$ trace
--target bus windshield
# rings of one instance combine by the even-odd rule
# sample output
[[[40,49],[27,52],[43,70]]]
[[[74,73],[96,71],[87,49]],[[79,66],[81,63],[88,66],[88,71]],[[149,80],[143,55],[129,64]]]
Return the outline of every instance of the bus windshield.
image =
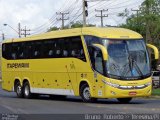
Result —
[[[150,65],[148,53],[146,48],[144,40],[112,40],[104,39],[103,38],[102,43],[106,48],[108,52],[109,56],[109,59],[106,64],[107,69],[107,73],[110,77],[118,79],[140,79],[146,76],[148,77],[151,74],[150,69]]]

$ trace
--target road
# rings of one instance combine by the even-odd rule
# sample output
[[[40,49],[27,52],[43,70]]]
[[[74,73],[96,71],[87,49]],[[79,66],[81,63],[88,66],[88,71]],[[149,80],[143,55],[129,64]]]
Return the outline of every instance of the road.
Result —
[[[115,113],[123,114],[130,113],[160,113],[160,99],[143,99],[141,98],[137,99],[137,98],[132,100],[131,103],[127,104],[121,104],[115,99],[98,100],[96,103],[83,103],[81,99],[78,97],[67,97],[66,99],[62,100],[55,99],[51,99],[47,96],[40,96],[39,98],[33,99],[23,99],[17,98],[15,93],[11,92],[12,93],[4,91],[0,88],[0,113],[22,114],[81,114],[94,113],[98,114]]]

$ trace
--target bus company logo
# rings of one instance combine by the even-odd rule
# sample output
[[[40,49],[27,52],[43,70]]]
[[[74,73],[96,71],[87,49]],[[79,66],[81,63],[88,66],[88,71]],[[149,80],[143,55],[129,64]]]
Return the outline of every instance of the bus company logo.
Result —
[[[131,83],[127,83],[130,85],[137,85],[138,83],[133,82]]]
[[[7,68],[29,68],[29,63],[8,63],[7,66]]]

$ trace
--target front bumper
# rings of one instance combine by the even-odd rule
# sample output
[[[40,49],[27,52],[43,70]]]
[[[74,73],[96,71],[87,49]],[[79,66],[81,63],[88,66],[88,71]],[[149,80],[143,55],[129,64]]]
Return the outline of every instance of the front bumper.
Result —
[[[111,80],[108,82],[103,80],[103,82],[105,85],[104,90],[104,94],[105,98],[120,98],[137,97],[143,97],[150,96],[152,92],[152,82],[151,78],[147,78],[149,79],[146,79],[138,81],[120,81],[114,82],[117,80]]]
[[[105,88],[106,93],[105,91],[105,97],[108,98],[120,98],[135,97],[143,97],[150,96],[152,92],[151,89],[152,91],[152,87],[150,86],[147,87],[142,89],[137,89],[123,90],[115,88],[109,86]]]

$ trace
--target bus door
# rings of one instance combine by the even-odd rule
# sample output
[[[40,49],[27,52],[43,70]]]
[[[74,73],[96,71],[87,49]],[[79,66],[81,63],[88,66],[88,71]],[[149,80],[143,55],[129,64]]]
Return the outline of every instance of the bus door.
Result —
[[[103,75],[104,73],[104,69],[103,60],[102,51],[100,49],[96,48],[91,48],[90,54],[91,64],[92,62],[92,67],[94,70],[94,93],[95,97],[101,98],[104,94],[104,85],[102,81],[104,77]]]

